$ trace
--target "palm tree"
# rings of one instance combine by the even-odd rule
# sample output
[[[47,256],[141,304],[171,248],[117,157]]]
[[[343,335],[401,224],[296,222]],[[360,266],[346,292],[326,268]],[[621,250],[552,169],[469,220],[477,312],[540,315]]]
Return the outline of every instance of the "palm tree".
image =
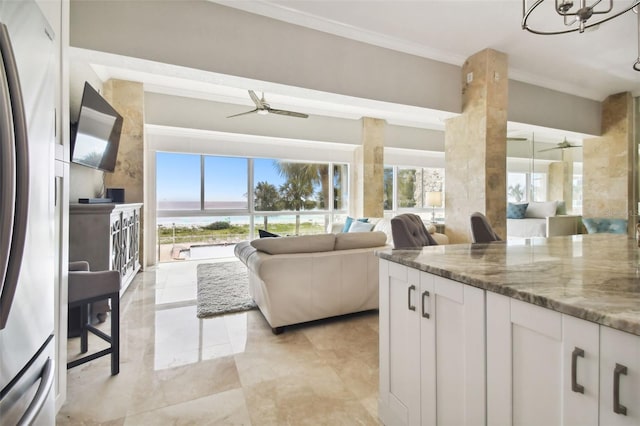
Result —
[[[507,194],[510,198],[515,199],[516,202],[521,202],[524,197],[524,189],[519,183],[514,186],[509,186],[508,189],[508,194]]]
[[[312,198],[314,194],[314,184],[318,182],[319,178],[318,171],[316,165],[303,163],[298,163],[276,162],[276,166],[280,175],[287,179],[279,188],[280,198],[285,209],[297,211],[311,209],[316,206],[316,202]],[[295,233],[299,235],[300,215],[296,214]]]
[[[416,205],[415,196],[416,169],[400,169],[398,172],[398,199],[399,207],[413,207]]]
[[[383,201],[384,205],[383,210],[390,210],[394,207],[392,206],[393,200],[393,168],[389,167],[384,167],[383,190]]]
[[[280,201],[279,193],[275,185],[263,181],[257,183],[254,192],[254,209],[257,211],[275,211],[279,209]],[[264,214],[264,231],[268,230],[268,216]]]

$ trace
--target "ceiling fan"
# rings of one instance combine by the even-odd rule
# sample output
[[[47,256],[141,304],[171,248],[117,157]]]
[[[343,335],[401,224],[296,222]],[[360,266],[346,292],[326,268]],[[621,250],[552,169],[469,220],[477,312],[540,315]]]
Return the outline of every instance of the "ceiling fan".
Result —
[[[565,137],[563,142],[558,143],[556,147],[540,150],[537,152],[544,152],[558,149],[577,148],[582,147],[579,145],[574,145],[568,142]]]
[[[260,100],[253,90],[247,90],[252,100],[255,104],[256,108],[250,111],[245,112],[229,116],[226,118],[230,118],[248,114],[255,113],[262,115],[266,115],[271,113],[274,114],[282,115],[300,118],[308,118],[307,114],[291,111],[271,108],[269,103],[267,103],[264,97],[264,93],[262,93],[262,97]]]

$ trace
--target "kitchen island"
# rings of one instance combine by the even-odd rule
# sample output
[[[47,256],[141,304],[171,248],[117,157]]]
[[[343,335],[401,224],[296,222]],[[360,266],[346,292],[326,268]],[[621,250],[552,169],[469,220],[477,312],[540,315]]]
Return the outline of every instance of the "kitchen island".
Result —
[[[640,251],[636,241],[623,235],[599,234],[485,244],[465,244],[429,247],[415,250],[384,250],[377,253],[380,258],[380,418],[386,424],[634,424],[640,424]]]

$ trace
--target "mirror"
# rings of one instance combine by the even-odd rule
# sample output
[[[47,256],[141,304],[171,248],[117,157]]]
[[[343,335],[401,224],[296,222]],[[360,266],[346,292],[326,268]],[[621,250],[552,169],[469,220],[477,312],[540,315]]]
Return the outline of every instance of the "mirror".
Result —
[[[565,201],[566,214],[580,215],[582,211],[582,140],[572,135],[563,135],[561,131],[550,133],[527,131],[511,131],[507,139],[507,202],[553,201]]]

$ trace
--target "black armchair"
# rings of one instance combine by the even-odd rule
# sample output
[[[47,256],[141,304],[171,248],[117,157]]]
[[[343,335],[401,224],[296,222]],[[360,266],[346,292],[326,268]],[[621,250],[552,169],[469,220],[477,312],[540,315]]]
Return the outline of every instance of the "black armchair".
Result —
[[[432,245],[439,245],[427,230],[421,218],[417,215],[410,213],[406,213],[397,216],[391,219],[391,226],[394,245],[395,249],[415,248]]]

